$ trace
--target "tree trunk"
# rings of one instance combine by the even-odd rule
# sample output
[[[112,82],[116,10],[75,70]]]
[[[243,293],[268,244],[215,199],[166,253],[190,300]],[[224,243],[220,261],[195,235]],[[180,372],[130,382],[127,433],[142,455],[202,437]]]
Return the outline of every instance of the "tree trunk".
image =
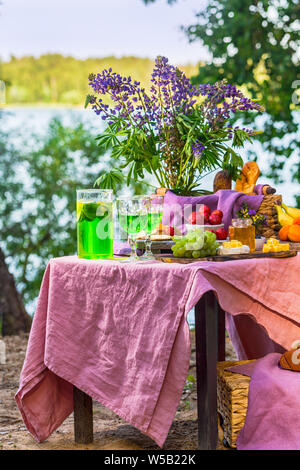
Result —
[[[9,272],[8,268],[5,262],[4,255],[0,248],[0,336],[1,334],[1,322],[2,324],[2,335],[8,335],[17,334],[21,331],[29,331],[31,323],[31,317],[26,312],[21,296],[16,288],[14,278]]]

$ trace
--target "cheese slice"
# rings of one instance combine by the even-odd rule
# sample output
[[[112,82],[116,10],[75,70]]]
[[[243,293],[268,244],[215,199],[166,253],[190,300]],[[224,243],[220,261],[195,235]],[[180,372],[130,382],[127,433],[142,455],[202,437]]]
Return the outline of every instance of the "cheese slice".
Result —
[[[240,245],[242,246],[231,247],[225,248],[227,247],[221,246],[219,249],[219,250],[218,254],[222,255],[239,254],[246,254],[250,252],[250,249],[248,245]]]

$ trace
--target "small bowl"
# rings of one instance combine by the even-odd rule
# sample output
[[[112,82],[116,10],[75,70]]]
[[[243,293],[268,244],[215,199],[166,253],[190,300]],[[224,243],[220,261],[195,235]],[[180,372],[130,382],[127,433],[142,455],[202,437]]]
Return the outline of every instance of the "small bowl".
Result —
[[[262,237],[260,238],[256,238],[255,241],[255,250],[258,251],[262,251],[263,247],[264,244],[266,239],[264,238],[266,237]]]

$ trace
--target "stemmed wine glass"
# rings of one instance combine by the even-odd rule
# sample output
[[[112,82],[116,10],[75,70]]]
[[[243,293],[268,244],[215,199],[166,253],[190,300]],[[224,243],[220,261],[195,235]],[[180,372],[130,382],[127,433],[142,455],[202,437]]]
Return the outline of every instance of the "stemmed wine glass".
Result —
[[[130,258],[124,262],[137,262],[139,258],[136,253],[136,238],[139,233],[147,229],[148,223],[148,201],[147,196],[123,196],[118,198],[116,202],[118,214],[118,218],[120,225],[128,234],[128,240],[131,250]]]
[[[142,260],[155,260],[154,256],[151,249],[152,242],[151,241],[151,232],[157,228],[161,222],[163,213],[163,206],[164,196],[158,195],[152,195],[148,196],[143,196],[147,202],[148,214],[148,222],[147,226],[145,230],[146,237],[145,244],[145,250],[144,254],[139,258]]]

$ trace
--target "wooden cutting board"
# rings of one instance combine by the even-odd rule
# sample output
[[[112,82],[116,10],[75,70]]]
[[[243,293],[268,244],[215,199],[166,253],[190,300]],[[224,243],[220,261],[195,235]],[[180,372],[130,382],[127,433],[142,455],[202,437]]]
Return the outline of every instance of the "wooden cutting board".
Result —
[[[155,253],[160,253],[161,250],[171,249],[172,245],[175,243],[171,240],[166,240],[164,241],[152,241],[152,251]],[[290,247],[290,251],[300,251],[300,243],[289,242]],[[145,241],[143,240],[137,240],[137,247],[143,249],[144,247]]]
[[[291,251],[300,251],[300,243],[293,242],[289,242],[290,247]]]
[[[190,258],[176,258],[171,255],[160,255],[156,256],[157,260],[167,263],[173,263],[188,264],[193,262],[206,261],[216,261],[216,262],[248,259],[259,258],[288,258],[293,257],[297,255],[297,251],[286,251],[275,253],[265,253],[257,251],[257,252],[245,254],[218,255],[214,256],[210,256],[203,258],[196,258],[198,259]]]

